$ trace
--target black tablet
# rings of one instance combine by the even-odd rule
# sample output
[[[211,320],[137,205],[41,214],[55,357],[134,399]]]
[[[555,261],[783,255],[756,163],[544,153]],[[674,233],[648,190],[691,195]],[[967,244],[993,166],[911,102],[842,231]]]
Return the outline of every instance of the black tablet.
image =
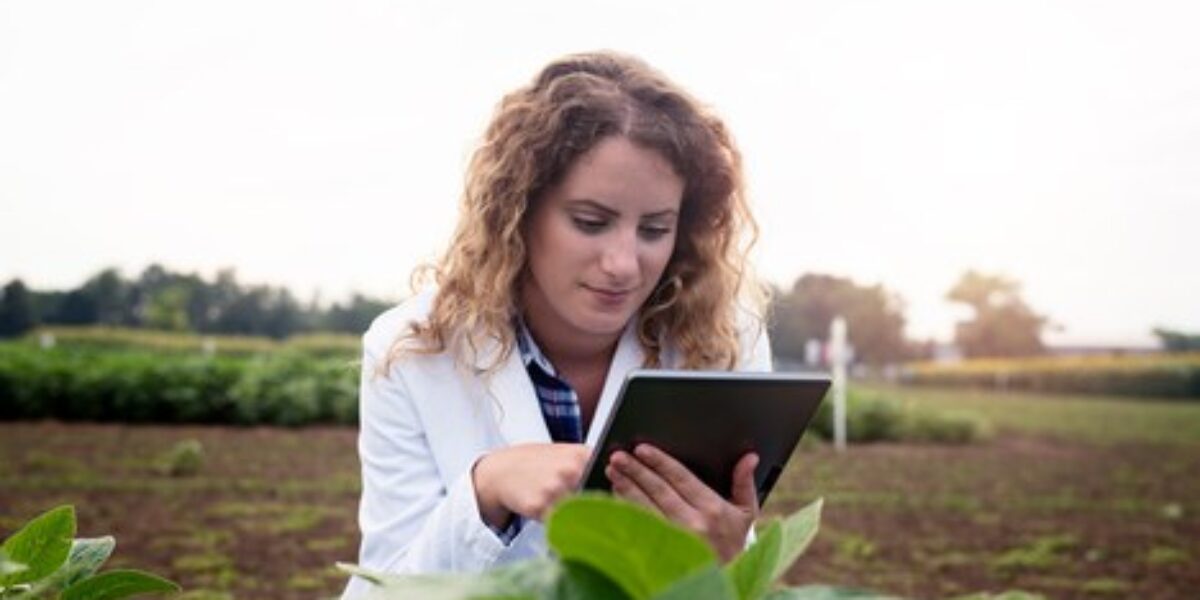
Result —
[[[730,498],[732,473],[737,461],[748,451],[759,453],[760,461],[755,471],[755,481],[761,507],[785,467],[830,385],[829,376],[813,374],[711,371],[635,370],[628,375],[602,432],[583,479],[583,489],[610,491],[610,483],[604,472],[609,456],[616,450],[630,451],[638,443],[650,443],[679,460],[703,481],[726,498]]]

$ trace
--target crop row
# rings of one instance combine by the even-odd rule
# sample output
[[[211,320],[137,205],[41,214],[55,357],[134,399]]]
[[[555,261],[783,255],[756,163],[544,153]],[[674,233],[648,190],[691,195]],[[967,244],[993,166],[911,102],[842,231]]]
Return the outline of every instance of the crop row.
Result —
[[[963,386],[1004,390],[1063,393],[1126,395],[1200,399],[1200,353],[1078,357],[1041,357],[1021,359],[985,359],[946,363],[927,362],[907,365],[901,373],[901,382],[922,385]]]
[[[265,424],[295,426],[313,423],[356,423],[358,367],[346,358],[321,358],[298,352],[281,352],[248,356],[208,356],[189,354],[58,348],[45,350],[23,344],[0,344],[0,420],[54,419],[143,423],[228,423],[250,425]]]
[[[321,357],[354,357],[357,353],[361,344],[358,336],[333,333],[314,333],[297,335],[281,340],[264,337],[228,335],[205,335],[193,333],[101,326],[55,326],[39,328],[25,337],[25,343],[32,345],[51,344],[56,347],[101,350],[141,350],[159,352],[231,355],[244,356],[271,352],[290,351]]]

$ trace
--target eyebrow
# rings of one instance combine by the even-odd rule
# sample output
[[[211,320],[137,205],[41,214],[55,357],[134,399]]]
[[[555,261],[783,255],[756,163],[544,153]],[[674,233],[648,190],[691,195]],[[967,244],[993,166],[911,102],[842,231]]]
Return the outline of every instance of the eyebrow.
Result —
[[[609,207],[594,200],[588,199],[577,199],[568,201],[568,206],[575,208],[588,208],[603,213],[608,216],[619,216],[619,212]],[[645,214],[640,218],[656,218],[669,217],[677,214],[677,210],[672,209],[663,210]]]

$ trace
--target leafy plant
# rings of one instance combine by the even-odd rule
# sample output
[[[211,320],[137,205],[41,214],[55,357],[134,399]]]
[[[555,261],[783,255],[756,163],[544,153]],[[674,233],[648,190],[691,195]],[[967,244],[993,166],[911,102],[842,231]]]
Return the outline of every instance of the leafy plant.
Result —
[[[533,560],[475,575],[401,576],[379,573],[344,564],[341,568],[377,584],[368,597],[377,600],[407,598],[472,599],[489,598],[554,600],[598,598],[628,600],[751,600],[880,598],[873,593],[826,586],[807,586],[775,590],[774,586],[813,540],[817,531],[822,503],[820,499],[781,521],[774,521],[761,531],[756,543],[728,564],[720,566],[713,551],[703,539],[636,505],[601,495],[583,495],[564,501],[547,520],[547,540],[557,558]]]
[[[75,538],[76,522],[74,508],[68,505],[55,508],[33,519],[6,540],[0,548],[0,598],[7,600],[27,600],[51,598],[62,600],[116,600],[136,595],[174,592],[179,590],[178,585],[154,575],[136,570],[119,569],[96,573],[114,550],[115,540],[110,536],[95,538]]]
[[[161,474],[174,477],[187,477],[196,475],[202,468],[204,461],[204,455],[202,443],[195,439],[186,439],[178,442],[168,451],[157,459],[156,468]]]

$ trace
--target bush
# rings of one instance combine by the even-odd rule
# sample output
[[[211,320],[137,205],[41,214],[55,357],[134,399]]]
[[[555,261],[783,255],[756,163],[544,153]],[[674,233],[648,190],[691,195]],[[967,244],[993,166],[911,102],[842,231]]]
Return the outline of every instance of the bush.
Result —
[[[907,441],[956,444],[973,442],[987,436],[989,429],[980,417],[962,413],[943,413],[907,406],[878,394],[865,394],[851,388],[847,395],[847,441],[858,443],[889,441]],[[824,440],[833,440],[833,402],[831,394],[821,405],[810,427],[811,431]]]
[[[0,344],[0,420],[55,419],[78,421],[110,421],[144,423],[222,423],[296,425],[315,423],[354,423],[357,419],[357,370],[344,358],[316,358],[308,354],[286,352],[250,357],[155,354],[139,351],[96,350],[57,348],[46,350],[22,344]]]
[[[990,429],[987,423],[978,416],[965,413],[941,413],[923,409],[910,409],[904,419],[902,438],[909,441],[946,444],[967,444],[990,436]]]
[[[202,444],[198,440],[192,439],[179,441],[169,451],[159,458],[157,468],[162,474],[174,477],[186,477],[196,475],[203,466],[204,457]]]

